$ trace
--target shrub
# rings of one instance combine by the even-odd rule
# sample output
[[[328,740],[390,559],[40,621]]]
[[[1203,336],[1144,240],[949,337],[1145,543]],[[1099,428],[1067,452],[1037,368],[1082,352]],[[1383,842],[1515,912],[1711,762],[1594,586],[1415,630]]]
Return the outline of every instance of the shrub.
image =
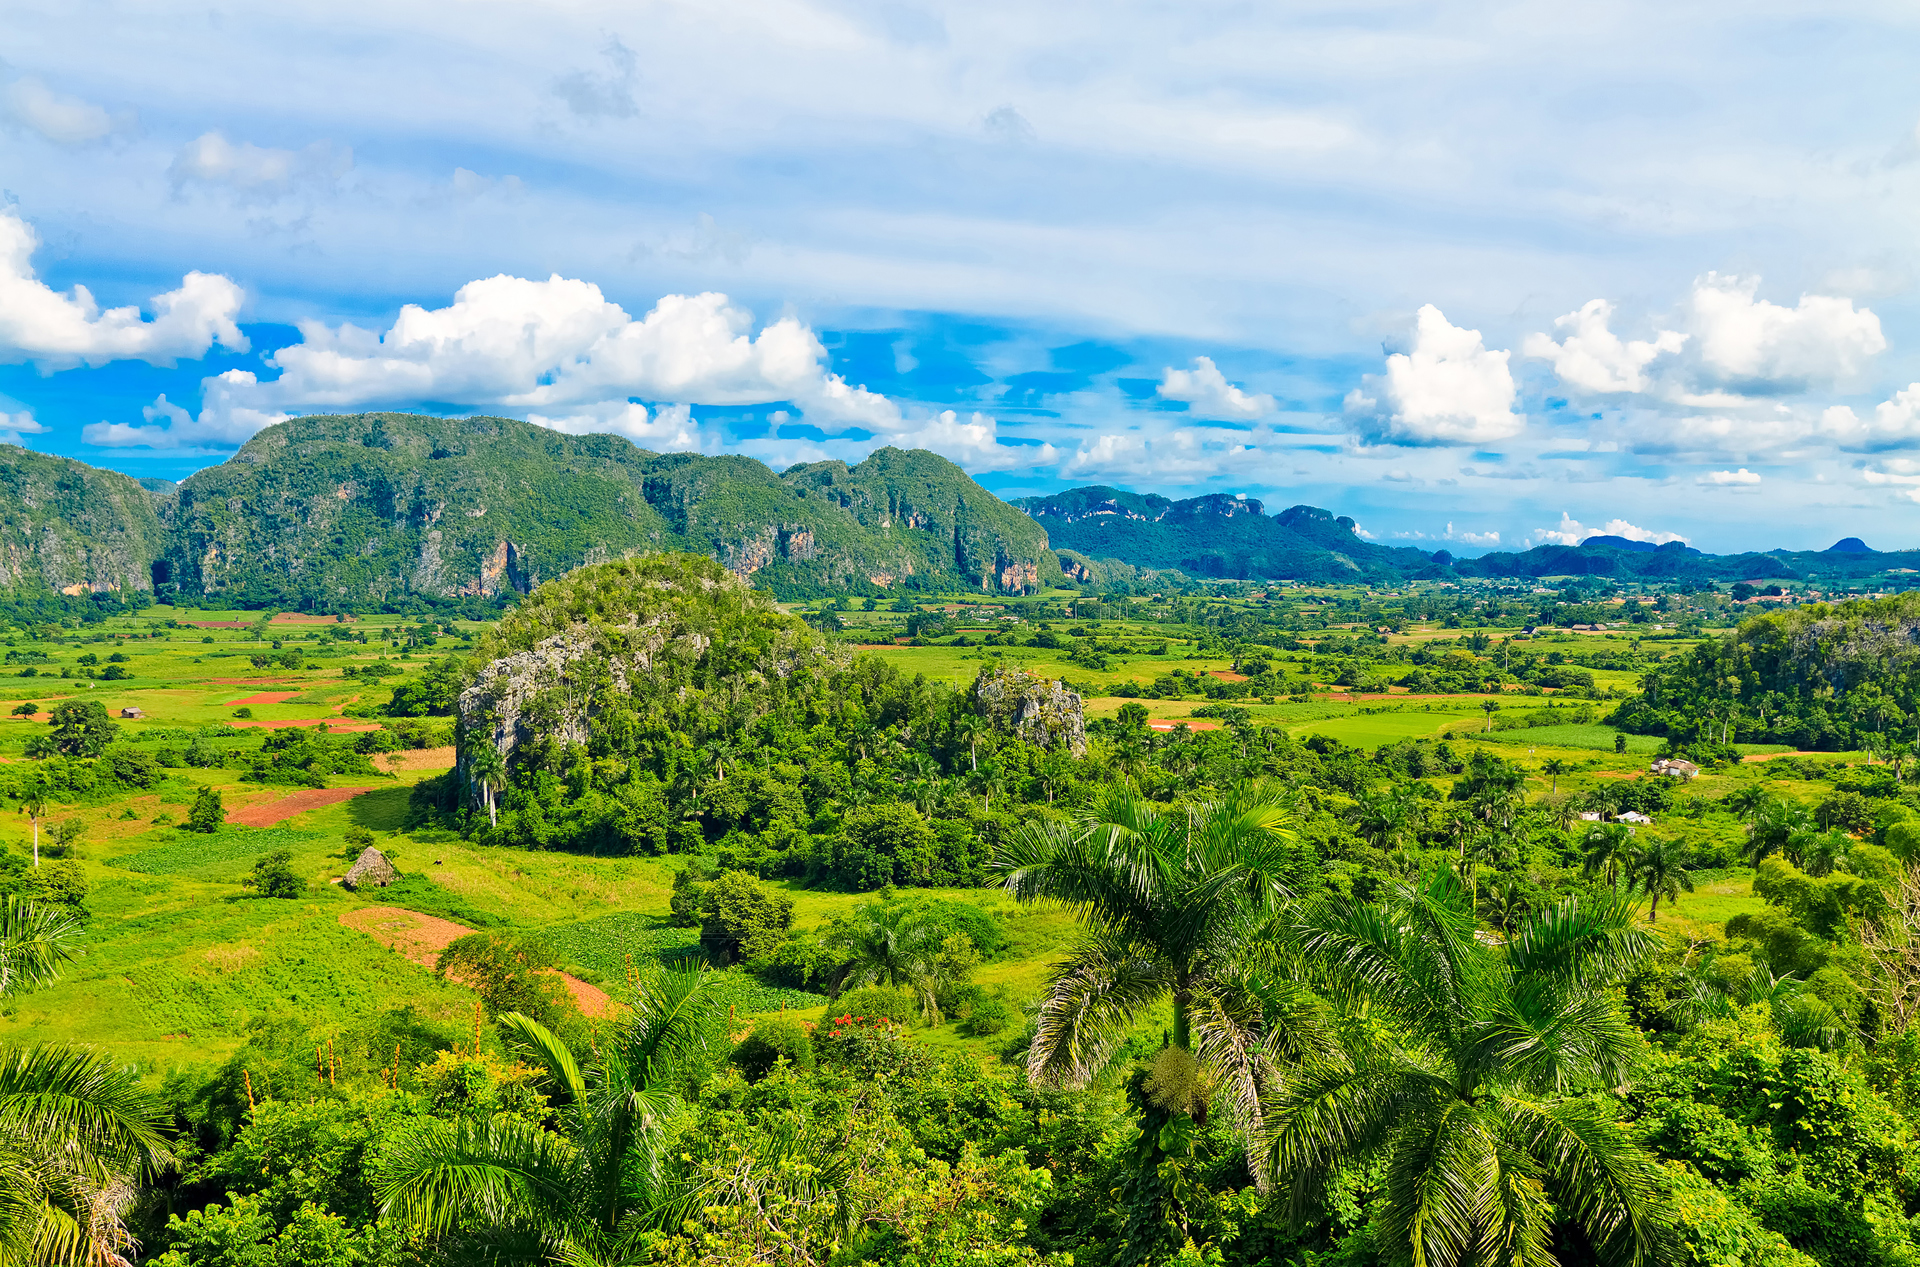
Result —
[[[208,833],[216,832],[224,821],[224,809],[220,792],[210,787],[200,787],[189,812],[187,830]]]
[[[914,1077],[925,1073],[933,1065],[929,1054],[901,1026],[885,1018],[870,1018],[830,1009],[829,1020],[814,1033],[814,1047],[820,1063],[844,1070],[868,1082],[882,1075],[893,1077]]]
[[[982,1037],[996,1035],[1005,1031],[1013,1024],[1017,1014],[1014,1008],[1000,995],[983,995],[972,1002],[970,1013],[959,1023],[961,1032],[971,1036]]]
[[[720,963],[727,964],[770,954],[784,938],[793,920],[793,900],[770,892],[748,873],[730,870],[705,887],[700,899],[702,947]]]
[[[304,894],[307,885],[292,871],[290,850],[281,849],[269,852],[257,859],[249,877],[243,881],[243,886],[255,889],[264,897],[290,899],[298,898]]]
[[[870,1020],[883,1020],[902,1026],[913,1024],[920,1017],[920,1007],[910,992],[897,987],[871,986],[848,991],[828,1006],[828,1020],[843,1015]]]
[[[735,1047],[730,1059],[750,1081],[757,1082],[773,1070],[780,1059],[785,1058],[794,1068],[811,1070],[815,1063],[813,1045],[807,1028],[795,1018],[783,1016],[760,1017],[751,1033]]]
[[[244,706],[234,710],[232,716],[237,719],[251,719],[253,716],[252,708]]]

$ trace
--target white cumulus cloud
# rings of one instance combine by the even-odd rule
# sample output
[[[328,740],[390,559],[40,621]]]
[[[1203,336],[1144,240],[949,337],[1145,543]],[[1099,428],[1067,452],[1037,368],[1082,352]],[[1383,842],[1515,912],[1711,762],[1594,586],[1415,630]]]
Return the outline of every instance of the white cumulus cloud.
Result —
[[[1876,407],[1871,418],[1861,419],[1849,406],[1835,406],[1823,411],[1820,422],[1820,431],[1842,448],[1866,450],[1906,446],[1920,440],[1920,383],[1914,383]]]
[[[38,78],[24,77],[8,85],[0,102],[6,118],[52,143],[64,146],[79,146],[135,131],[138,117],[131,111],[112,112],[94,103],[56,92]]]
[[[67,293],[56,292],[37,278],[30,261],[38,242],[33,228],[13,213],[0,211],[0,363],[32,362],[49,371],[132,358],[163,366],[204,355],[215,342],[235,352],[250,347],[235,321],[245,299],[241,288],[225,276],[196,272],[185,275],[179,288],[151,297],[152,319],[145,319],[137,305],[102,310],[86,287],[77,284]]]
[[[1736,470],[1718,470],[1705,473],[1699,478],[1698,483],[1712,485],[1756,485],[1762,482],[1762,476],[1742,467]]]
[[[1793,309],[1756,299],[1760,278],[1709,274],[1696,281],[1686,305],[1686,318],[1700,364],[1708,376],[1738,391],[1763,392],[1804,389],[1810,383],[1843,379],[1856,373],[1888,346],[1877,315],[1867,309],[1855,309],[1852,299],[1804,294]]]
[[[1166,369],[1156,392],[1162,399],[1188,403],[1191,415],[1201,418],[1238,421],[1251,421],[1270,415],[1275,409],[1275,398],[1266,394],[1251,394],[1228,382],[1210,357],[1195,357],[1192,370]]]
[[[25,435],[46,433],[49,429],[35,420],[30,410],[10,413],[0,409],[0,443],[15,445],[25,445]]]
[[[1613,307],[1606,300],[1594,299],[1578,310],[1556,319],[1554,325],[1563,335],[1561,343],[1542,333],[1530,334],[1521,346],[1524,356],[1551,361],[1558,378],[1569,387],[1595,393],[1635,393],[1648,390],[1647,368],[1658,356],[1680,352],[1689,336],[1676,331],[1659,331],[1652,340],[1623,340],[1609,328]]]
[[[808,326],[790,315],[756,330],[752,314],[719,293],[665,296],[636,320],[589,282],[553,276],[543,281],[501,275],[468,283],[441,309],[407,304],[385,331],[313,321],[300,323],[301,340],[265,358],[276,378],[237,370],[204,381],[204,404],[197,418],[164,399],[147,408],[144,424],[100,423],[86,429],[86,440],[99,445],[167,447],[241,443],[260,428],[301,412],[426,404],[500,410],[562,431],[621,433],[650,448],[715,450],[719,440],[697,428],[685,406],[738,406],[786,401],[798,405],[808,423],[830,432],[859,428],[883,443],[918,444],[980,470],[1056,461],[1056,451],[1000,445],[991,416],[904,412],[897,403],[828,371],[826,349]]]
[[[1252,445],[1222,439],[1219,430],[1184,428],[1161,434],[1134,432],[1101,434],[1082,441],[1058,468],[1063,477],[1101,476],[1138,478],[1175,483],[1188,483],[1214,477],[1244,465],[1258,450]]]
[[[1454,326],[1431,303],[1418,310],[1413,350],[1388,356],[1385,376],[1368,375],[1345,399],[1346,418],[1363,439],[1380,443],[1415,445],[1456,445],[1481,444],[1516,436],[1524,427],[1524,417],[1514,411],[1515,387],[1509,367],[1510,352],[1485,348],[1480,332]]]
[[[1532,537],[1543,544],[1577,545],[1591,536],[1614,536],[1633,541],[1652,543],[1657,545],[1672,542],[1686,543],[1688,539],[1680,534],[1666,531],[1644,529],[1617,517],[1598,527],[1588,527],[1572,519],[1564,510],[1558,527],[1536,529]]]

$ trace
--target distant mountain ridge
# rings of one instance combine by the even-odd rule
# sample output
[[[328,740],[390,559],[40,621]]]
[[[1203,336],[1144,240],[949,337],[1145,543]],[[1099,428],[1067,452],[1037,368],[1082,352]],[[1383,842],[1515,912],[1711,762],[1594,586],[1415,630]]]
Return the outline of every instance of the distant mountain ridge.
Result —
[[[1390,581],[1415,576],[1444,576],[1445,566],[1423,550],[1380,546],[1356,536],[1354,520],[1303,504],[1268,517],[1261,501],[1224,494],[1210,494],[1180,501],[1101,486],[1089,486],[1046,496],[1018,498],[1012,502],[1044,527],[1069,574],[1083,581],[1099,581],[1099,560],[1116,560],[1135,568],[1170,569],[1197,576],[1254,580],[1294,579],[1323,583],[1347,581]]]
[[[1364,540],[1352,518],[1302,504],[1269,516],[1261,500],[1217,493],[1182,500],[1095,485],[1005,503],[936,454],[882,447],[859,463],[811,462],[777,473],[749,457],[651,453],[616,435],[571,436],[508,418],[369,413],[302,417],[262,430],[229,460],[178,482],[131,477],[14,446],[0,446],[0,588],[54,589],[70,594],[153,591],[191,602],[326,609],[503,597],[587,563],[634,552],[677,549],[706,555],[782,597],[897,592],[1028,594],[1065,580],[1092,587],[1163,586],[1154,572],[1217,579],[1392,584],[1409,579],[1512,579],[1591,575],[1666,583],[1861,579],[1920,568],[1920,550],[1881,553],[1848,536],[1823,551],[1778,550],[1725,555],[1611,535],[1469,558]]]
[[[682,550],[705,554],[782,596],[914,589],[1026,594],[1062,579],[1044,530],[935,453],[882,448],[853,467],[838,461],[803,464],[778,475],[750,457],[651,453],[616,435],[572,436],[511,419],[374,413],[297,418],[260,431],[228,461],[147,491],[124,475],[17,449],[0,468],[0,563],[6,583],[95,590],[149,590],[243,606],[334,607],[493,596],[527,589],[582,564],[636,551]],[[66,511],[72,532],[44,510],[70,485],[93,512]]]

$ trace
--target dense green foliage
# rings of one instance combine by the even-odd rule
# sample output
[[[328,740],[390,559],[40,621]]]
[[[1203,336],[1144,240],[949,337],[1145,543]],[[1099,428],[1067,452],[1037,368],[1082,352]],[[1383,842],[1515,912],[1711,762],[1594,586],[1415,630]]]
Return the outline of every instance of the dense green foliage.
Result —
[[[1642,696],[1617,712],[1614,721],[1625,728],[1687,741],[1784,743],[1810,750],[1876,748],[1910,752],[1920,731],[1920,596],[1905,594],[1882,599],[1803,607],[1750,617],[1724,638],[1706,641],[1646,676]]]
[[[245,606],[273,604],[324,611],[431,601],[458,605],[526,591],[583,563],[640,550],[682,549],[709,555],[785,594],[881,592],[898,587],[1024,592],[1060,576],[1042,531],[936,454],[882,449],[852,469],[836,461],[799,466],[779,475],[749,458],[650,453],[612,435],[570,436],[506,418],[441,419],[400,413],[297,418],[259,432],[232,460],[192,475],[162,507],[168,534],[154,565],[164,593]]]

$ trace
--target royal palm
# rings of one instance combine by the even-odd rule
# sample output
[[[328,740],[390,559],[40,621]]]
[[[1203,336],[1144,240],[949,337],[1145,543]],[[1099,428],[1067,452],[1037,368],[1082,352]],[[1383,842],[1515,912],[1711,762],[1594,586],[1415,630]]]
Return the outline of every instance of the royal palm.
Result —
[[[1630,903],[1610,897],[1567,902],[1516,923],[1504,948],[1480,943],[1466,893],[1457,877],[1443,872],[1380,907],[1329,901],[1300,919],[1294,933],[1303,971],[1352,1019],[1337,1055],[1296,1068],[1268,1109],[1264,1160],[1304,1211],[1337,1173],[1384,1161],[1384,1190],[1375,1243],[1389,1260],[1426,1267],[1549,1267],[1554,1222],[1578,1223],[1603,1261],[1642,1264],[1655,1243],[1652,1164],[1604,1112],[1581,1095],[1622,1085],[1639,1049],[1636,1033],[1607,996],[1607,988],[1652,951],[1652,938],[1634,925]]]
[[[1259,934],[1280,907],[1286,846],[1294,838],[1292,813],[1279,787],[1257,783],[1238,786],[1216,801],[1165,814],[1127,789],[1114,789],[1079,823],[1030,825],[997,853],[994,864],[1009,891],[1021,902],[1056,901],[1081,917],[1086,940],[1056,968],[1041,1002],[1027,1068],[1036,1083],[1081,1086],[1102,1068],[1148,1009],[1168,999],[1172,1004],[1171,1042],[1212,1068],[1227,1107],[1243,1124],[1255,1124],[1271,1073],[1275,1044],[1288,1037],[1262,1020],[1286,991],[1249,971]]]

